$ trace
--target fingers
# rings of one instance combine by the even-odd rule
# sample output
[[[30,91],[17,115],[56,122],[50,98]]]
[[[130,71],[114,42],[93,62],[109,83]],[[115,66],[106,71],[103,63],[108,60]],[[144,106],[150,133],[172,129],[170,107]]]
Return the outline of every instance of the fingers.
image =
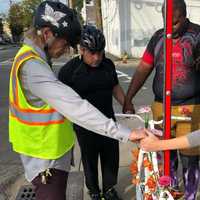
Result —
[[[159,130],[155,129],[150,129],[152,130],[146,129],[145,128],[145,133],[150,137],[156,138],[154,137],[159,136],[160,138],[163,134],[163,132]]]
[[[132,110],[129,110],[125,111],[125,114],[133,114],[133,111]]]
[[[144,130],[147,135],[148,136],[152,136],[153,135],[151,131],[147,129],[144,129]]]
[[[136,142],[146,137],[147,136],[144,129],[135,129],[135,131],[134,129],[130,135],[129,140],[133,141],[131,142]]]
[[[157,137],[149,131],[147,130],[144,131],[148,134],[148,136],[142,139],[141,138],[140,145],[141,149],[145,151],[156,151],[158,150],[159,138]]]
[[[132,102],[125,102],[123,107],[123,111],[122,109],[123,113],[128,114],[134,114],[135,112],[134,106],[133,106]]]

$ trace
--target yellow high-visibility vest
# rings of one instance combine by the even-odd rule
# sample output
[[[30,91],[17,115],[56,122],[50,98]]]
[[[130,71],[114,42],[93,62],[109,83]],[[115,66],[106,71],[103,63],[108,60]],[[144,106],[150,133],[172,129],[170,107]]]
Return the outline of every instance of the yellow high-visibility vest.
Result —
[[[33,48],[25,44],[19,51],[16,56],[14,60],[10,76],[9,101],[9,139],[13,146],[13,150],[19,153],[29,156],[44,159],[56,159],[60,157],[70,150],[73,146],[75,141],[75,135],[73,129],[72,123],[59,113],[53,108],[49,105],[45,103],[42,107],[36,107],[30,104],[27,100],[23,92],[19,78],[19,70],[23,63],[30,59],[35,59],[40,60],[44,62],[34,50]]]

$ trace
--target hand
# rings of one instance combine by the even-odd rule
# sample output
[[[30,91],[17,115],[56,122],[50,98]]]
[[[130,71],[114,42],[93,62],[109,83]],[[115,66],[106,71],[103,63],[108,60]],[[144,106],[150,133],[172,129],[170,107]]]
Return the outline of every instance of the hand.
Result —
[[[136,142],[141,141],[139,140],[146,138],[144,137],[148,137],[147,136],[145,132],[145,129],[135,129],[133,130],[132,131],[132,132],[129,137],[129,140],[133,142]]]
[[[132,102],[128,101],[125,100],[123,107],[123,111],[122,109],[123,113],[128,114],[135,114],[134,104],[133,106]]]
[[[141,149],[143,149],[145,151],[158,151],[159,149],[159,144],[158,146],[159,141],[160,141],[158,137],[157,137],[153,134],[152,133],[152,132],[146,129],[144,131],[148,136],[144,138],[140,141],[140,145]]]

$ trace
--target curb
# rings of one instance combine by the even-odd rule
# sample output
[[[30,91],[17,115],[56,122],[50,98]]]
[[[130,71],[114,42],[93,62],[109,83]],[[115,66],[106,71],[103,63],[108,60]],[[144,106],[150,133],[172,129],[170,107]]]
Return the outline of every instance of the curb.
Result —
[[[114,61],[115,65],[117,66],[124,67],[128,67],[126,68],[131,67],[137,67],[140,61],[140,58],[135,58],[137,59],[127,59],[127,62],[125,63],[124,64],[122,60]]]
[[[1,50],[7,49],[4,47],[0,47],[0,51]]]
[[[17,182],[17,181],[23,174],[23,170],[22,166],[16,164],[12,165],[8,165],[8,164],[0,167],[1,172],[0,189],[0,200],[10,200],[11,192],[10,190],[13,184]],[[14,174],[13,172],[14,170]],[[11,172],[13,173],[10,173]]]
[[[7,45],[2,45],[0,46],[0,50],[4,50],[12,47],[17,47],[19,45],[13,44],[9,44]]]

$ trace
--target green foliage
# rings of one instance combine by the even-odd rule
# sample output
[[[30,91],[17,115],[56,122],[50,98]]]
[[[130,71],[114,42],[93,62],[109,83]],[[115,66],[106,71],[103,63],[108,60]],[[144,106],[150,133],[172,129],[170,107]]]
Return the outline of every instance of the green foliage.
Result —
[[[24,28],[23,19],[23,9],[22,11],[20,3],[15,3],[13,4],[12,4],[9,10],[8,17],[8,21],[12,35],[15,36],[20,36],[22,33]]]
[[[25,28],[27,28],[32,25],[32,24],[34,13],[37,7],[42,1],[43,0],[22,0],[21,3],[16,3],[12,4],[9,10],[8,17],[9,24],[19,24]]]
[[[80,14],[82,7],[83,9],[83,0],[75,0],[75,7],[78,13],[79,12]]]
[[[83,0],[74,0],[73,5],[75,10],[77,11],[78,15],[79,18],[81,23],[83,24],[83,22],[84,24],[83,19],[81,15],[81,11],[83,7]]]
[[[17,3],[13,3],[10,8],[8,14],[8,19],[7,19],[10,26],[11,32],[13,34],[17,35],[21,35],[24,29],[26,29],[32,25],[34,14],[37,7],[43,0],[22,0],[21,2]],[[83,6],[83,0],[74,0],[74,7],[76,10],[81,20],[82,20],[80,13]]]
[[[8,14],[8,18],[7,20],[9,24],[13,38],[15,35],[18,39],[16,40],[20,39],[19,37],[21,36],[25,28],[27,28],[32,25],[34,13],[37,6],[43,1],[41,0],[22,0],[21,2],[17,3],[13,3],[10,8]]]
[[[21,7],[22,5],[23,13],[23,21],[24,27],[28,28],[28,27],[32,25],[32,24],[34,13],[37,7],[42,1],[43,0],[22,0]]]

